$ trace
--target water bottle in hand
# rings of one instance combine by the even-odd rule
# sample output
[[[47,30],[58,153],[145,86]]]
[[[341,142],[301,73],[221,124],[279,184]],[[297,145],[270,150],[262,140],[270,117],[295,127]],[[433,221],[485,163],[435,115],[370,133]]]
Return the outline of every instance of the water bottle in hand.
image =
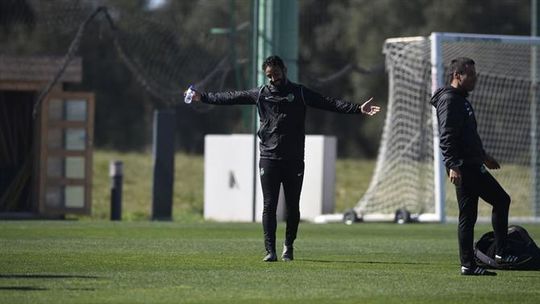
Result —
[[[192,101],[193,97],[195,93],[193,85],[190,85],[185,95],[184,101],[186,104],[190,104]]]

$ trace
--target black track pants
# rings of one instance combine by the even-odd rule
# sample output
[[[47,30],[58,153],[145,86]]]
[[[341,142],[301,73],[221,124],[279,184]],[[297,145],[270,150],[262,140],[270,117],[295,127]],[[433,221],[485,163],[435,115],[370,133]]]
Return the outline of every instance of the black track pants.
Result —
[[[283,184],[286,208],[286,226],[285,245],[292,246],[297,234],[298,226],[300,218],[299,205],[300,195],[302,187],[304,170],[304,160],[283,160],[261,159],[259,163],[259,169],[264,201],[263,215],[262,220],[264,233],[265,249],[268,251],[275,251],[277,221],[276,220],[276,214],[279,196],[280,184]]]
[[[459,208],[458,241],[459,245],[460,259],[462,266],[471,267],[475,267],[473,246],[474,238],[474,226],[477,220],[478,204],[479,197],[481,198],[492,206],[492,223],[497,251],[500,252],[505,248],[507,234],[510,197],[485,167],[476,165],[476,166],[461,166],[462,180],[461,185],[456,186],[456,192]]]

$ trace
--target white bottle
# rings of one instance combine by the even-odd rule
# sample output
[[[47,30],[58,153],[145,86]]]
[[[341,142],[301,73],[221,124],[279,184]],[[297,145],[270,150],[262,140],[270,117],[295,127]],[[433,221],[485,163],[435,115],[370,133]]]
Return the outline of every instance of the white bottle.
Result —
[[[195,92],[194,89],[193,85],[190,85],[185,95],[184,101],[186,104],[190,104],[192,102],[192,98],[193,98]]]

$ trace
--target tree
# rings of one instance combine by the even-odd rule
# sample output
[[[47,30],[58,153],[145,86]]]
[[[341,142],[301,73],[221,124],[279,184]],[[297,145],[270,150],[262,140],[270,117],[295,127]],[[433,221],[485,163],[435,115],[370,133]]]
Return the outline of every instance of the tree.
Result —
[[[204,135],[210,133],[229,133],[247,131],[242,122],[241,107],[192,107],[182,103],[182,91],[191,84],[198,84],[202,89],[216,91],[248,88],[236,81],[234,66],[236,62],[242,79],[248,79],[250,63],[250,30],[240,30],[236,36],[211,34],[211,28],[249,28],[251,0],[222,0],[168,1],[166,6],[150,11],[145,0],[81,0],[77,1],[67,0],[2,0],[0,4],[0,45],[2,54],[38,55],[42,54],[62,56],[66,54],[78,28],[100,5],[106,6],[114,24],[112,28],[103,14],[98,16],[87,27],[77,54],[83,58],[84,79],[82,84],[67,86],[68,90],[94,91],[96,95],[95,143],[99,147],[136,150],[144,149],[150,144],[153,110],[173,107],[177,113],[177,148],[183,151],[202,153]],[[516,34],[528,35],[530,1],[512,0],[457,1],[427,0],[349,0],[333,1],[299,0],[300,21],[299,76],[301,82],[329,96],[340,96],[357,103],[373,95],[379,104],[387,100],[387,86],[382,47],[385,39],[392,37],[428,35],[434,31]],[[362,119],[357,116],[335,115],[308,109],[307,132],[338,136],[338,155],[355,157],[376,155],[385,112],[372,119]],[[232,56],[230,43],[234,43],[236,57]]]
[[[300,77],[303,82],[330,96],[343,96],[354,101],[360,101],[373,94],[378,103],[385,103],[387,99],[387,85],[384,70],[384,57],[381,51],[385,39],[392,37],[417,36],[426,36],[435,31],[527,35],[529,23],[529,2],[513,0],[499,1],[494,0],[482,1],[470,1],[462,0],[450,2],[439,0],[385,0],[371,1],[367,0],[327,1],[305,0],[301,2],[301,18]],[[308,132],[337,134],[340,156],[374,156],[379,138],[382,124],[382,115],[375,119],[365,120],[346,117],[311,113],[308,117]],[[322,82],[316,80],[343,70],[347,71],[334,81]]]
[[[0,26],[5,35],[10,34],[14,27],[21,25],[27,28],[28,30],[32,30],[35,26],[35,14],[26,0],[4,0],[0,2]]]

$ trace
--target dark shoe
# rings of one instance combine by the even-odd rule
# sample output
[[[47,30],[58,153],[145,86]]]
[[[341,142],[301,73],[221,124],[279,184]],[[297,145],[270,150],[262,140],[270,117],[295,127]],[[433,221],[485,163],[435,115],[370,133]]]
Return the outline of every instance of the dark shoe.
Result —
[[[511,255],[506,255],[502,254],[500,255],[495,255],[494,259],[497,264],[509,264],[516,263],[519,257]]]
[[[293,252],[294,250],[293,246],[288,246],[284,245],[282,256],[282,260],[285,261],[290,261],[294,260],[294,256]]]
[[[277,256],[275,252],[269,251],[271,252],[267,252],[266,256],[263,259],[264,262],[273,262],[277,261]]]
[[[476,266],[472,268],[464,267],[466,266],[461,266],[461,275],[480,276],[495,276],[498,274],[497,273],[489,271],[481,267]]]

